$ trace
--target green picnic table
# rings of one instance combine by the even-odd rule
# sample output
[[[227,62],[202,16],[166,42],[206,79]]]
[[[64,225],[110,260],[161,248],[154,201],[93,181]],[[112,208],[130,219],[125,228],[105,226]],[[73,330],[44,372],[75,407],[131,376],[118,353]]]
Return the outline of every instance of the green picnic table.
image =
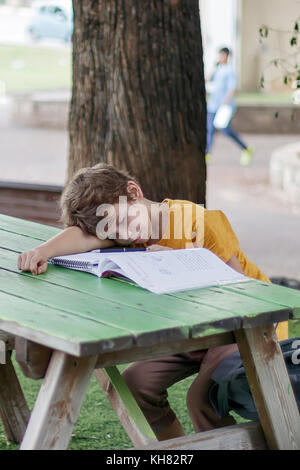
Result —
[[[92,275],[50,265],[46,273],[36,276],[17,270],[17,254],[31,249],[58,233],[60,229],[0,214],[0,364],[0,414],[9,438],[21,443],[20,449],[66,449],[91,376],[94,372],[136,449],[182,449],[241,448],[300,449],[300,426],[299,413],[273,323],[300,317],[300,292],[283,287],[254,280],[222,287],[200,289],[165,295],[156,295],[123,280],[113,279],[100,279]],[[158,442],[120,374],[116,366],[139,360],[233,343],[238,344],[261,422],[250,422],[162,442]],[[30,373],[30,361],[33,356],[40,358],[42,368],[48,353],[44,378],[33,409],[30,414],[8,352],[13,347],[16,351],[16,357]]]

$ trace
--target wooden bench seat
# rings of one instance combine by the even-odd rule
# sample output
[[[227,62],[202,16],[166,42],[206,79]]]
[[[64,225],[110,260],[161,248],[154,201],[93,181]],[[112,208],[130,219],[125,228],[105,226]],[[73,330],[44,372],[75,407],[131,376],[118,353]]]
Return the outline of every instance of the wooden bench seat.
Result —
[[[178,438],[168,440],[149,444],[138,448],[136,450],[159,450],[164,451],[175,450],[179,451],[210,450],[264,450],[268,449],[260,423],[256,422],[250,422],[237,425],[229,426]]]

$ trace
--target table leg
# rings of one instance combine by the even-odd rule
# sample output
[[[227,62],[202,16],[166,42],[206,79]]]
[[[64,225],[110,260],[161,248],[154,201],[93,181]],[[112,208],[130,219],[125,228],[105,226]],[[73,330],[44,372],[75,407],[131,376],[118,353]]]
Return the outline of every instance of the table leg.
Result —
[[[0,339],[0,365],[6,363],[6,345],[4,341]]]
[[[116,366],[111,366],[104,369],[96,369],[94,373],[100,385],[103,389],[124,428],[135,447],[150,444],[158,441],[152,429],[138,405],[127,385]]]
[[[257,409],[266,440],[270,449],[278,449],[285,450],[300,449],[300,418],[297,405],[281,350],[275,331],[273,324],[260,326],[253,328],[247,328],[236,331],[235,335],[248,379],[251,390]]]
[[[17,336],[15,338],[15,349],[16,353],[15,356],[16,360],[24,375],[35,380],[43,378],[45,376],[52,353],[52,349],[39,344],[33,342],[21,337]]]
[[[0,415],[2,419],[5,431],[9,440],[17,443],[21,442],[26,429],[30,414],[26,401],[11,360],[10,353],[6,352],[5,364],[0,364]]]
[[[73,428],[76,422],[80,408],[86,392],[90,378],[96,364],[97,356],[78,358],[71,356],[59,351],[54,351],[44,380],[42,384],[23,440],[20,449],[23,450],[61,450],[67,448]]]

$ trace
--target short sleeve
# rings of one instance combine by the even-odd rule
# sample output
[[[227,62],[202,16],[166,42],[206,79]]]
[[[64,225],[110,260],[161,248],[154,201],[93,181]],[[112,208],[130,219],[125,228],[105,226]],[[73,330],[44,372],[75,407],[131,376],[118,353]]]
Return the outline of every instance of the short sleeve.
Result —
[[[226,263],[230,260],[234,253],[236,253],[239,247],[239,242],[225,214],[221,211],[205,210],[204,217],[204,247],[212,251]]]
[[[229,73],[228,76],[227,86],[229,90],[233,90],[237,88],[237,77],[235,72],[232,68]]]

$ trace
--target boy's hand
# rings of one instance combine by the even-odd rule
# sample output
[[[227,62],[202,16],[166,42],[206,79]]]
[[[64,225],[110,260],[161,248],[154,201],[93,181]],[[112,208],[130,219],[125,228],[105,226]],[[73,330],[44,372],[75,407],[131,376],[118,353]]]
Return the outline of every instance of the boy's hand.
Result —
[[[18,260],[18,269],[25,271],[30,271],[32,274],[37,275],[46,272],[48,264],[48,256],[42,248],[38,247],[34,249],[23,253],[19,255]]]
[[[157,244],[153,244],[148,247],[148,251],[155,251],[168,250],[172,250],[172,248],[164,246],[159,245]]]

